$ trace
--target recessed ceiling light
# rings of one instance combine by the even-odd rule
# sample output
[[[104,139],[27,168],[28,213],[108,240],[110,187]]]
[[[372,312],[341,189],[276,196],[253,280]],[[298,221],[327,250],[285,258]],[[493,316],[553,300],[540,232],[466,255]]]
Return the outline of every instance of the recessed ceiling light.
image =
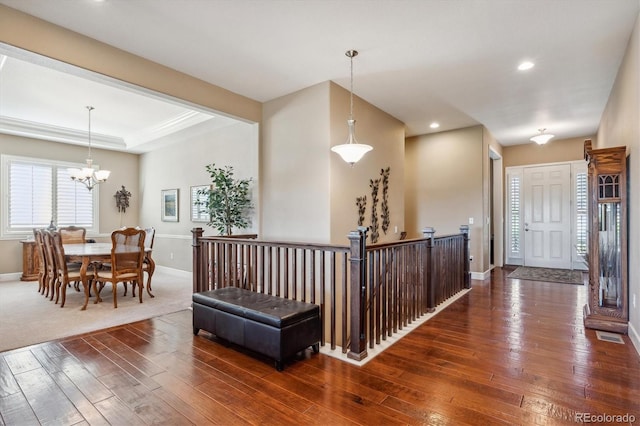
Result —
[[[432,122],[430,125],[430,128],[434,129],[439,128],[440,124],[436,122]]]
[[[534,63],[529,61],[524,61],[518,65],[518,70],[523,71],[528,70],[534,67]]]

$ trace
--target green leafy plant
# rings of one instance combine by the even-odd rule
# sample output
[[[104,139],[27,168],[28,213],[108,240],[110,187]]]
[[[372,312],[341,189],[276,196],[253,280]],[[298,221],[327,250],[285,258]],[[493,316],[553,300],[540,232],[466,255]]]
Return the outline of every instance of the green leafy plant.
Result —
[[[249,215],[253,208],[249,190],[251,179],[235,179],[232,165],[219,168],[212,164],[205,166],[212,180],[212,188],[198,191],[198,195],[205,195],[207,200],[196,202],[196,205],[209,215],[208,225],[212,226],[222,235],[231,235],[233,227],[241,229],[248,228],[250,221]]]

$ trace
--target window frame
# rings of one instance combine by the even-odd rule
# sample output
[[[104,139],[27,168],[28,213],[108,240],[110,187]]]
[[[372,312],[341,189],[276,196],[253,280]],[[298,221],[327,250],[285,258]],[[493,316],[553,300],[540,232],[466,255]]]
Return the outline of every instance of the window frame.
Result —
[[[11,162],[20,162],[48,166],[52,167],[53,172],[52,177],[52,191],[53,197],[51,202],[55,205],[57,175],[56,171],[60,168],[81,168],[87,166],[83,163],[75,163],[64,161],[24,156],[3,154],[0,157],[0,174],[2,178],[2,184],[0,187],[0,209],[1,213],[0,234],[0,240],[21,239],[32,237],[32,230],[10,228],[9,223],[9,198],[10,194],[9,181],[9,171]],[[92,213],[93,227],[86,227],[88,234],[98,234],[99,230],[99,184],[92,189]],[[56,215],[55,206],[52,206],[54,216]]]

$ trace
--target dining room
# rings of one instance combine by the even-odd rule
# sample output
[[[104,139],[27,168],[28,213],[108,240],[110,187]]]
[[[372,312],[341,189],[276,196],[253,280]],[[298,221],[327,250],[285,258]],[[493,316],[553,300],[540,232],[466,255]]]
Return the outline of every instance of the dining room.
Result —
[[[0,141],[2,188],[0,243],[0,283],[3,292],[0,299],[1,351],[139,320],[188,308],[192,291],[191,266],[191,228],[206,225],[206,217],[194,206],[193,189],[208,187],[209,181],[205,166],[213,161],[233,165],[240,176],[257,177],[257,136],[253,125],[216,114],[205,108],[186,105],[174,99],[125,85],[87,71],[2,44],[0,50],[2,58]],[[153,250],[148,254],[154,265],[151,289],[147,287],[149,274],[144,274],[145,291],[136,291],[133,298],[130,284],[125,297],[123,284],[104,283],[98,304],[90,274],[105,274],[94,269],[95,265],[111,263],[112,232],[123,228],[154,229]],[[66,287],[64,306],[61,293],[57,303],[40,293],[38,275],[40,270],[33,229],[60,229],[71,226],[85,229],[84,244],[64,244],[67,260],[79,262],[80,284]],[[70,170],[87,168],[89,160],[93,169],[111,172],[107,179],[87,185],[72,178]],[[117,288],[117,301],[113,296],[112,288]],[[19,115],[28,110],[37,115]]]

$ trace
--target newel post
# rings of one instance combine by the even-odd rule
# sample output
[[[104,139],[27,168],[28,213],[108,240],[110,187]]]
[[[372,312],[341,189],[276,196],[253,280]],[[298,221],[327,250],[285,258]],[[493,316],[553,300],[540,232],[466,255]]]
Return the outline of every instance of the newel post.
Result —
[[[464,239],[464,246],[463,250],[464,260],[464,288],[468,289],[471,288],[470,277],[470,264],[469,241],[469,225],[460,225],[460,231],[463,235]]]
[[[434,243],[435,229],[432,227],[425,227],[423,230],[423,237],[428,239],[426,247],[426,267],[427,297],[427,312],[431,313],[435,312],[436,304],[436,283],[437,275],[435,269],[435,256]]]
[[[201,286],[205,282],[204,273],[205,268],[202,263],[202,246],[200,239],[203,235],[203,228],[192,228],[193,265],[192,269],[193,285],[193,292],[196,293],[206,290]]]
[[[346,357],[359,361],[367,357],[366,338],[366,324],[365,320],[366,314],[366,273],[367,269],[366,248],[366,227],[358,227],[358,230],[350,232],[348,236],[350,243],[350,298],[351,320],[350,335],[351,337],[349,351]]]

